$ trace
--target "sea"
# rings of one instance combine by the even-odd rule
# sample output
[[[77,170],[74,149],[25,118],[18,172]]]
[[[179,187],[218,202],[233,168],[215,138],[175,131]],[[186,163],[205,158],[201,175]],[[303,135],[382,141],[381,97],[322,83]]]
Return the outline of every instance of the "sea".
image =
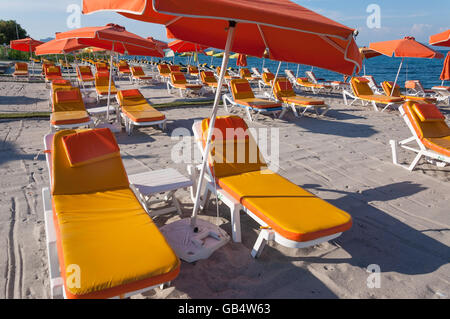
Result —
[[[398,84],[403,87],[406,80],[420,80],[422,84],[425,88],[430,88],[437,85],[441,85],[440,75],[443,67],[444,59],[405,58],[399,77]],[[365,74],[374,76],[376,82],[379,83],[383,81],[394,81],[398,71],[401,62],[401,58],[392,58],[385,56],[378,56],[364,61],[365,69]],[[282,62],[280,71],[284,76],[284,70],[289,69],[299,77],[305,77],[305,71],[313,70],[317,78],[321,78],[327,80],[343,80],[343,75],[338,73],[316,67]],[[267,59],[262,59],[254,57],[247,57],[247,68],[256,67],[261,71],[263,65],[271,70],[272,74],[276,72],[279,62]],[[209,65],[220,66],[223,58],[215,58],[211,59],[211,57],[199,54],[199,64],[207,63]],[[174,62],[177,64],[187,65],[189,57],[176,56],[173,58],[164,58],[163,60]],[[236,63],[237,59],[229,59],[229,67],[237,69]],[[446,50],[439,50],[445,57],[448,51]],[[361,69],[360,75],[364,75],[364,68]],[[152,61],[157,61],[162,60],[154,57]],[[450,85],[450,81],[446,81],[444,85]],[[152,60],[148,56],[147,60]]]

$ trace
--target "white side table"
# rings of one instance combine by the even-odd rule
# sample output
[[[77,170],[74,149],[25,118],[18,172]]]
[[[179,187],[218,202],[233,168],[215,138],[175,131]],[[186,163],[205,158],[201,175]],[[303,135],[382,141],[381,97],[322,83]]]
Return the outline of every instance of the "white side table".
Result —
[[[179,189],[184,188],[191,187],[193,184],[192,180],[179,173],[176,169],[169,168],[167,169],[157,170],[131,175],[129,175],[129,180],[139,197],[145,205],[150,216],[156,216],[173,212],[177,212],[181,215],[182,214],[179,202],[175,196],[175,192]],[[152,205],[160,202],[172,203],[171,207],[155,209],[150,208]],[[154,196],[161,193],[167,193],[163,199],[150,199]]]

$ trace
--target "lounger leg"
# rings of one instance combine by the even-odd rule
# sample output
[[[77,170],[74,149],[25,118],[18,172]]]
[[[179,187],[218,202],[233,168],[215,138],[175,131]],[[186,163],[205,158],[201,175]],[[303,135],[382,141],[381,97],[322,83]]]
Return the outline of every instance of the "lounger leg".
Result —
[[[392,105],[392,103],[387,104],[384,108],[383,108],[381,112],[385,111],[388,107]]]
[[[247,108],[245,109],[250,122],[252,122],[253,121],[250,110]]]
[[[240,243],[241,241],[241,235],[240,214],[240,210],[241,206],[240,204],[236,204],[231,206],[230,209],[231,213],[231,217],[232,237],[234,242],[236,242]]]
[[[325,115],[329,110],[329,106],[325,106],[324,108],[326,109],[319,115],[321,116],[325,116]]]
[[[282,112],[281,110],[280,114],[278,118],[282,119],[283,118],[285,114],[288,110],[287,108],[283,107]]]
[[[375,101],[372,101],[372,104],[374,108],[374,110],[378,112],[379,111]]]
[[[299,118],[299,116],[296,108],[294,104],[292,104],[290,105],[295,117],[298,118]]]
[[[261,254],[268,240],[273,240],[273,231],[270,229],[261,229],[260,233],[254,245],[252,250],[251,255],[254,258],[258,258]]]
[[[408,168],[409,171],[413,171],[413,170],[423,155],[422,151],[420,151],[415,158],[411,164]]]

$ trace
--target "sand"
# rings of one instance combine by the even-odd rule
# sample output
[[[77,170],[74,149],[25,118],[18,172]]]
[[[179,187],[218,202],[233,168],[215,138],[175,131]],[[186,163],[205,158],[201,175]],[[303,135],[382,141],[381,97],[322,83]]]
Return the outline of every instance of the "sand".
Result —
[[[343,105],[340,95],[326,95],[326,99],[332,108],[324,119],[318,119],[313,115],[297,119],[290,113],[283,121],[265,117],[250,126],[257,128],[278,128],[280,139],[279,174],[353,215],[353,227],[336,240],[305,249],[289,249],[276,244],[267,245],[259,259],[251,259],[250,252],[259,231],[258,225],[245,214],[241,213],[242,243],[228,243],[209,258],[192,264],[182,262],[181,271],[170,287],[137,295],[132,298],[450,298],[450,167],[439,168],[422,160],[413,173],[392,164],[389,139],[403,139],[410,136],[409,130],[397,111],[378,113],[367,107]],[[50,131],[47,119],[0,120],[0,298],[49,298],[50,294],[41,189],[49,185],[48,173],[43,153],[43,137]],[[171,138],[172,131],[180,126],[190,130],[194,121],[209,116],[211,106],[186,106],[162,109],[169,120],[167,133],[153,128],[141,128],[129,137],[124,131],[116,135],[127,172],[131,174],[172,166],[187,176],[186,163],[173,163],[170,150],[180,140]],[[48,111],[48,91],[43,83],[0,82],[0,112]],[[216,211],[216,201],[214,197],[200,217],[219,224],[230,234],[230,213],[224,204],[219,205],[219,218]],[[164,103],[181,99],[169,95],[163,85],[142,87],[142,92],[153,103]],[[381,288],[369,288],[367,267],[372,264],[380,265]],[[184,218],[189,216],[193,205],[188,192],[181,190],[176,193],[182,204]],[[159,226],[180,219],[175,215],[165,215],[154,219]],[[400,151],[400,161],[412,160],[413,154]],[[132,87],[125,81],[118,81],[120,88]],[[450,107],[442,110],[448,116]],[[220,115],[226,114],[221,107]]]

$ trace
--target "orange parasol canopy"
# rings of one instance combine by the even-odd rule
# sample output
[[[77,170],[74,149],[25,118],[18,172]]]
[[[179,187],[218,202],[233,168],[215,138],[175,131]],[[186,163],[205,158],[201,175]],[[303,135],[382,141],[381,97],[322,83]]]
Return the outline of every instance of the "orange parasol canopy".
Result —
[[[55,39],[48,42],[42,44],[36,47],[35,53],[36,55],[59,54],[64,54],[68,53],[88,47],[89,46],[79,43],[78,39]]]
[[[379,42],[370,44],[369,48],[389,57],[398,57],[427,58],[443,58],[442,54],[416,41],[414,37],[405,37],[404,39]]]
[[[450,47],[450,29],[438,34],[436,34],[431,36],[429,42],[430,42],[429,45]]]
[[[443,81],[450,81],[450,52],[448,52],[445,60],[444,63],[443,69],[441,74],[440,79]]]
[[[239,66],[243,67],[247,66],[247,59],[245,54],[239,54],[239,55],[237,59],[236,65]]]
[[[107,24],[106,26],[100,27],[85,27],[56,34],[56,39],[65,39],[70,38],[77,39],[82,44],[89,46],[93,46],[122,54],[137,55],[152,56],[163,57],[163,52],[154,42],[127,31],[124,27],[114,24]]]
[[[382,55],[382,54],[367,47],[362,47],[359,49],[364,59],[368,59]]]
[[[262,57],[265,49],[269,49],[270,59],[311,65],[346,74],[352,74],[355,68],[360,69],[362,59],[353,37],[354,30],[307,9],[288,0],[182,0],[135,0],[131,1],[123,0],[83,0],[83,14],[104,10],[109,11],[116,11],[127,17],[138,20],[155,23],[165,24],[169,38],[177,38],[215,48],[224,49],[226,43],[230,21],[236,24],[234,39],[230,50],[235,52]]]
[[[199,53],[205,52],[203,51],[209,47],[203,45],[199,45],[199,44],[181,40],[176,40],[169,43],[168,46],[171,50],[177,53],[190,52],[201,52]]]
[[[27,52],[34,52],[36,47],[44,43],[44,42],[32,39],[33,38],[23,38],[25,39],[14,40],[10,41],[10,48],[16,50]]]
[[[153,42],[159,47],[164,50],[164,49],[168,49],[169,48],[167,43],[163,41],[155,39],[156,38],[151,37],[147,37],[147,39]]]

